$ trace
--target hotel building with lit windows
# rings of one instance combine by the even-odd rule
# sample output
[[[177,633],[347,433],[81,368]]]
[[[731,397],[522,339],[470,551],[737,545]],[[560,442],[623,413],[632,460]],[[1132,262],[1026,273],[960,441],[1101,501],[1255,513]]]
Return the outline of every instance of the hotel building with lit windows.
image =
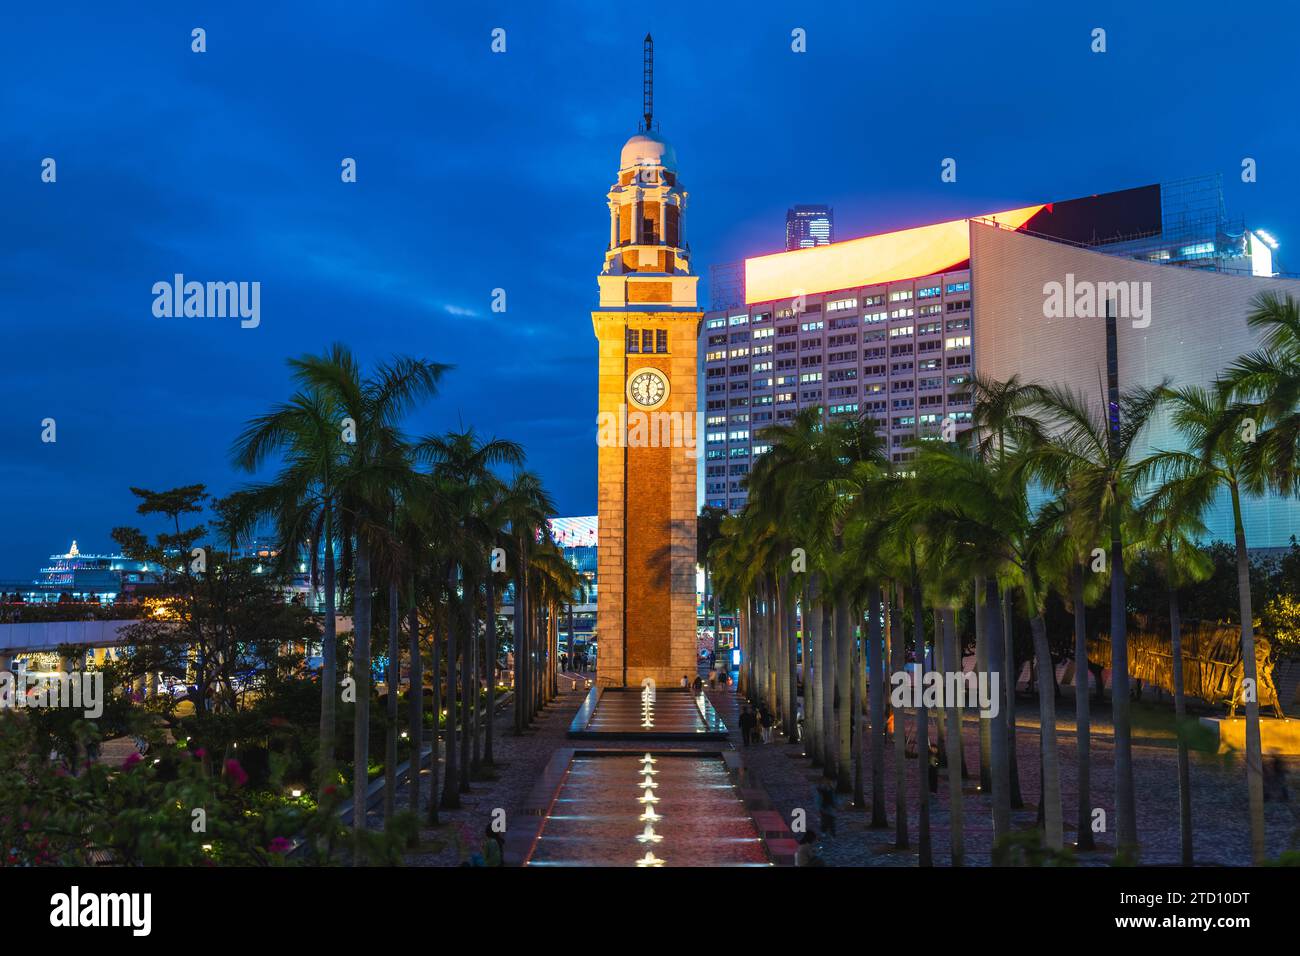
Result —
[[[746,503],[745,478],[764,450],[763,428],[789,420],[802,408],[821,407],[824,419],[873,417],[895,464],[908,460],[913,439],[940,436],[946,418],[957,434],[971,427],[973,375],[1065,384],[1094,396],[1106,365],[1104,323],[1073,325],[1044,317],[1045,282],[1067,282],[1067,275],[1154,283],[1156,313],[1151,328],[1121,322],[1119,382],[1124,389],[1157,383],[1166,370],[1178,384],[1208,384],[1219,370],[1259,343],[1245,321],[1251,295],[1265,289],[1282,289],[1300,298],[1300,282],[1274,277],[1273,238],[1225,217],[1219,177],[1203,177],[934,224],[745,260],[742,281],[721,282],[700,327],[700,407],[704,415],[702,503],[734,512]],[[1289,534],[1300,532],[1293,500],[1252,502],[1254,529],[1259,546],[1283,546]],[[1222,508],[1214,508],[1209,523],[1213,536],[1231,540]],[[1167,422],[1156,422],[1151,441],[1163,448],[1176,440]],[[714,269],[714,276],[734,274],[725,266]]]

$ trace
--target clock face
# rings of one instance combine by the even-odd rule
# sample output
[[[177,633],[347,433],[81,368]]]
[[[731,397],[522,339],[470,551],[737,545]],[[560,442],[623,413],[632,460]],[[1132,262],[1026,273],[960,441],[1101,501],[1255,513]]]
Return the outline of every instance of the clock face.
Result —
[[[627,394],[631,403],[645,409],[653,409],[662,405],[668,397],[669,385],[667,377],[657,368],[643,368],[633,373],[628,379]]]

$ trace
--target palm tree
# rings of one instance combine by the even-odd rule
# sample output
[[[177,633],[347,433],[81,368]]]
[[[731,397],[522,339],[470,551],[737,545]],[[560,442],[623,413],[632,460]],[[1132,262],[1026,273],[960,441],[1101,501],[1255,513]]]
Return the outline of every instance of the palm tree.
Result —
[[[1140,511],[1141,526],[1148,529],[1147,545],[1164,575],[1168,589],[1172,679],[1175,710],[1178,754],[1177,760],[1180,818],[1181,863],[1186,866],[1193,866],[1193,843],[1190,774],[1184,689],[1184,675],[1179,598],[1179,589],[1210,577],[1214,563],[1196,543],[1208,534],[1200,516],[1201,507],[1194,487],[1188,488],[1175,478],[1154,490]],[[1158,454],[1147,459],[1154,468],[1159,468],[1162,457]],[[1192,493],[1191,501],[1184,497],[1186,490]],[[1140,475],[1143,469],[1141,463],[1137,470]]]
[[[468,789],[467,735],[470,731],[469,707],[478,708],[478,690],[469,686],[472,652],[470,642],[477,640],[474,618],[477,584],[489,562],[491,535],[482,521],[482,513],[498,482],[491,468],[503,465],[521,466],[524,454],[516,443],[497,439],[480,440],[472,429],[440,436],[428,436],[416,444],[414,452],[418,459],[431,463],[433,478],[447,504],[449,518],[443,570],[449,600],[447,666],[448,705],[446,775],[441,802],[443,809],[459,808],[459,794]],[[466,639],[462,657],[462,632]]]
[[[712,570],[709,554],[711,547],[721,536],[721,523],[727,514],[726,510],[706,505],[700,511],[697,521],[697,560],[703,568],[706,595],[712,612],[715,650],[717,645],[720,629],[717,595],[713,586]]]
[[[346,347],[336,343],[326,353],[290,360],[291,374],[301,390],[289,403],[250,423],[234,445],[235,462],[251,471],[270,454],[283,449],[287,464],[276,482],[250,490],[251,501],[276,517],[282,534],[281,554],[295,554],[308,529],[322,526],[326,555],[327,621],[323,655],[333,653],[332,520],[337,510],[341,525],[350,529],[356,540],[354,579],[354,666],[357,696],[353,762],[353,828],[359,832],[366,826],[365,800],[368,781],[371,599],[370,560],[375,544],[390,539],[385,519],[391,508],[393,490],[409,477],[406,446],[397,424],[414,404],[436,393],[438,381],[449,366],[405,357],[378,365],[373,376],[364,379],[359,363]],[[333,738],[333,695],[337,677],[327,671],[322,676],[322,751]]]
[[[1042,387],[1033,383],[1023,383],[1016,374],[1002,382],[976,375],[972,384],[973,407],[971,428],[965,437],[977,458],[987,464],[1003,465],[1009,454],[1032,445],[1041,440],[1042,430],[1034,405],[1043,395]],[[989,648],[981,655],[978,643],[982,636],[986,645],[995,640],[1001,648],[1000,668],[1004,678],[1005,715],[981,722],[981,744],[983,740],[985,723],[1001,725],[1008,737],[1005,755],[1009,806],[1017,808],[1023,805],[1019,780],[1016,738],[1016,685],[1015,650],[1011,632],[1011,613],[1010,598],[1005,588],[989,588],[982,575],[976,575],[976,601],[977,617],[983,588],[986,605],[989,594],[998,593],[1000,598],[984,609],[984,627],[977,626],[977,662],[982,656],[987,664]],[[991,776],[996,791],[996,773],[985,774],[982,766],[980,777]],[[985,749],[989,750],[991,759],[994,744],[980,750],[983,762]],[[997,626],[996,634],[989,629],[995,622]]]
[[[276,406],[272,411],[249,422],[232,447],[232,457],[239,468],[253,472],[270,456],[278,452],[282,455],[283,466],[274,480],[254,486],[248,493],[254,509],[275,519],[281,561],[292,562],[305,547],[310,553],[312,583],[318,582],[318,554],[324,553],[324,620],[322,642],[320,745],[317,767],[318,800],[324,800],[324,788],[334,785],[337,680],[336,599],[336,545],[341,519],[341,487],[344,468],[344,448],[339,420],[341,416],[320,389],[297,392],[289,402]]]
[[[1243,464],[1249,480],[1249,490],[1257,493],[1269,486],[1286,495],[1295,494],[1300,485],[1300,303],[1289,294],[1281,296],[1274,292],[1264,292],[1255,297],[1247,320],[1250,327],[1262,333],[1264,347],[1239,358],[1222,375],[1218,385],[1232,400],[1243,404],[1239,420],[1252,419],[1260,430],[1243,454]]]
[[[1045,558],[1054,565],[1047,576],[1055,580],[1061,597],[1072,610],[1074,639],[1077,787],[1076,847],[1083,852],[1096,849],[1092,831],[1091,764],[1091,706],[1088,694],[1088,657],[1086,607],[1098,598],[1107,579],[1105,572],[1088,575],[1093,549],[1106,533],[1102,523],[1104,516],[1092,510],[1090,503],[1081,501],[1075,485],[1080,479],[1065,466],[1052,472],[1058,484],[1047,488],[1057,496],[1044,506],[1055,513],[1057,541],[1055,548]],[[1030,454],[1052,454],[1054,449],[1049,441],[1036,443]]]
[[[1070,486],[1078,506],[1098,515],[1110,531],[1109,566],[1111,581],[1110,629],[1112,676],[1112,711],[1114,727],[1117,829],[1117,855],[1123,859],[1136,859],[1139,851],[1133,778],[1128,663],[1126,580],[1123,531],[1133,512],[1132,466],[1143,434],[1160,399],[1163,385],[1153,389],[1141,389],[1121,394],[1111,410],[1108,401],[1096,406],[1071,388],[1055,387],[1047,389],[1031,404],[1044,418],[1042,429],[1051,440],[1037,440],[1030,471],[1048,487]]]
[[[1245,457],[1250,445],[1241,435],[1247,407],[1230,403],[1230,388],[1207,389],[1190,386],[1177,389],[1161,388],[1160,398],[1168,407],[1172,423],[1185,440],[1188,450],[1158,450],[1142,462],[1138,472],[1140,477],[1158,476],[1165,484],[1169,497],[1168,507],[1176,507],[1180,513],[1198,518],[1223,490],[1228,493],[1232,507],[1236,548],[1243,665],[1243,695],[1246,706],[1246,760],[1253,861],[1263,863],[1265,848],[1262,765],[1258,694],[1251,689],[1258,685],[1249,574],[1250,566],[1240,497],[1252,478]]]
[[[503,507],[509,526],[509,538],[511,542],[514,574],[514,612],[515,734],[523,734],[532,714],[530,703],[531,672],[528,660],[532,644],[532,603],[529,589],[531,560],[548,515],[554,512],[554,505],[538,477],[531,472],[521,471],[514,476],[506,492]]]

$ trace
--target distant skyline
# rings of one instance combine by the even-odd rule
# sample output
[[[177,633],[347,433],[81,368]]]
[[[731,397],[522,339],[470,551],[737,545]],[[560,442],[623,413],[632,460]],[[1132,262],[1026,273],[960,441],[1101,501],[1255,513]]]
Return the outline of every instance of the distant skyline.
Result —
[[[670,19],[653,10],[600,4],[370,7],[324,2],[304,11],[236,1],[206,10],[146,3],[135,16],[93,4],[11,8],[0,36],[0,306],[4,342],[0,389],[0,579],[26,579],[75,538],[83,553],[112,551],[111,527],[139,522],[129,485],[158,489],[200,481],[222,494],[248,480],[229,465],[229,446],[245,421],[291,394],[284,360],[342,340],[368,365],[398,353],[454,363],[440,395],[408,423],[413,435],[467,426],[521,443],[566,516],[595,512],[596,343],[589,320],[609,224],[605,196],[641,112],[641,39],[649,28],[656,38],[655,119],[677,153],[682,181],[691,194],[687,232],[706,304],[709,265],[782,249],[786,209],[809,198],[834,207],[836,239],[1220,171],[1229,214],[1276,235],[1283,269],[1300,234],[1293,49],[1300,13],[1285,4],[1256,4],[1242,13],[1203,1],[1170,11],[1104,2],[1080,10],[1016,3],[886,10],[848,2],[796,8],[776,3],[702,4]],[[260,321],[154,317],[152,285],[180,273],[190,280],[260,282]],[[1092,28],[1107,30],[1107,53],[1090,52]],[[357,183],[339,181],[344,157],[357,159]],[[1244,157],[1258,162],[1258,183],[1241,183]],[[206,29],[207,53],[191,53],[192,28]],[[43,158],[57,160],[57,183],[41,182]],[[957,160],[957,182],[940,182],[943,159]],[[506,29],[506,53],[491,53],[492,29]],[[806,30],[807,53],[791,52],[792,29]],[[57,443],[41,442],[43,419],[57,421]],[[507,312],[491,311],[496,288],[507,291]]]

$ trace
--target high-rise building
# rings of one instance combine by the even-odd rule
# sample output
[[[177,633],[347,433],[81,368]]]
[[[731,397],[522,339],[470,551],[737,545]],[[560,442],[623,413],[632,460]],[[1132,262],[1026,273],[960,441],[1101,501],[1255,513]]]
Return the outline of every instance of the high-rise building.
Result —
[[[644,129],[623,145],[616,182],[607,192],[611,231],[599,282],[599,308],[591,313],[599,348],[599,421],[614,427],[601,429],[598,452],[598,684],[608,687],[637,686],[647,677],[665,686],[675,685],[682,675],[694,673],[696,648],[696,457],[684,441],[657,441],[657,423],[645,428],[646,418],[694,427],[697,404],[697,335],[701,315],[685,232],[687,193],[679,180],[674,150],[653,128],[649,89],[649,37]]]
[[[767,450],[762,429],[791,418],[800,408],[819,406],[825,418],[874,417],[894,462],[906,461],[914,438],[955,436],[971,426],[971,374],[1053,381],[1067,365],[1096,385],[1096,357],[1091,341],[1066,332],[1064,325],[1042,325],[1045,280],[1068,281],[1059,267],[1051,276],[1018,268],[1016,255],[1004,251],[992,262],[992,251],[1024,238],[1057,253],[1099,258],[1119,278],[1120,268],[1144,262],[1161,273],[1164,285],[1188,283],[1205,271],[1201,303],[1215,302],[1227,309],[1215,323],[1199,306],[1183,318],[1165,310],[1160,331],[1163,355],[1142,351],[1142,373],[1132,364],[1122,386],[1141,384],[1165,367],[1203,385],[1210,366],[1221,368],[1256,345],[1244,319],[1246,291],[1265,288],[1259,276],[1272,273],[1273,238],[1225,219],[1218,180],[1208,177],[1163,187],[1155,185],[834,243],[810,252],[788,252],[745,260],[745,305],[708,311],[702,326],[704,438],[704,503],[736,511],[748,497],[743,483],[755,458]],[[1178,336],[1195,336],[1200,352],[1212,347],[1216,355],[1182,363]],[[1258,545],[1275,540],[1288,521],[1272,515],[1259,527]],[[1163,310],[1184,299],[1186,293],[1171,291]],[[986,298],[976,291],[982,282],[994,286]],[[1139,349],[1125,346],[1134,362]]]
[[[831,207],[824,205],[795,205],[788,209],[786,223],[786,236],[785,249],[789,251],[830,244],[834,241],[833,214]]]

